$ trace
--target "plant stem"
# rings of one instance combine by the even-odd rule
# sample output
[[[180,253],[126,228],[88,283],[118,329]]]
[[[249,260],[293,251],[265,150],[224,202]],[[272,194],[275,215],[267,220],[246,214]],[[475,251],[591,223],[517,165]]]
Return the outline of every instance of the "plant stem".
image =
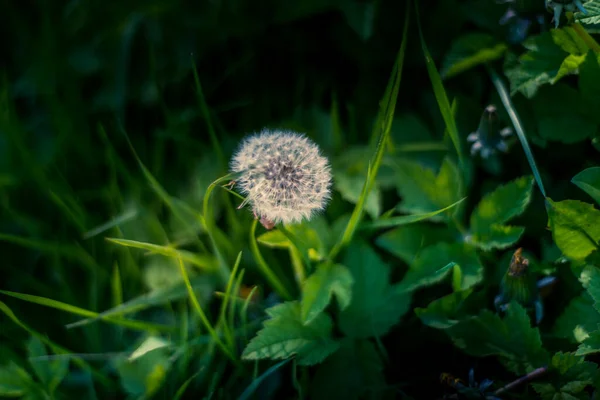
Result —
[[[589,48],[593,50],[596,54],[600,54],[600,45],[585,29],[579,22],[576,22],[571,25],[575,31],[579,36],[586,44]]]
[[[541,367],[534,370],[526,375],[523,376],[495,391],[493,395],[500,395],[513,389],[517,387],[522,384],[526,383],[543,375],[548,371],[548,367]]]

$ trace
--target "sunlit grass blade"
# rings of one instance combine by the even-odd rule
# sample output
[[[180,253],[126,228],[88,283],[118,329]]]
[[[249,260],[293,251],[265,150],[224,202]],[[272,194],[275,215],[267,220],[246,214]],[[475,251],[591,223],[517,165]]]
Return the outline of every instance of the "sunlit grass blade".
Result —
[[[117,315],[121,316],[170,302],[181,300],[187,296],[187,289],[184,283],[182,282],[170,287],[156,290],[147,294],[139,296],[108,310],[101,312],[94,318],[88,318],[66,325],[67,329],[79,327],[95,322],[102,318]],[[202,277],[197,277],[192,280],[192,287],[196,290],[200,290],[205,288],[206,280]]]
[[[249,241],[252,254],[259,268],[273,289],[285,300],[291,300],[292,297],[280,280],[269,267],[260,252],[256,239],[256,229],[258,224],[258,220],[254,220],[251,227]]]
[[[364,230],[386,228],[390,228],[425,220],[432,217],[447,211],[455,207],[464,201],[467,198],[465,197],[460,200],[444,208],[432,212],[392,217],[387,218],[361,224],[359,229]]]
[[[30,335],[38,339],[52,350],[56,354],[72,354],[74,353],[48,339],[47,336],[42,334],[28,326],[19,319],[6,304],[0,301],[0,311],[3,313],[18,326],[24,330]],[[86,371],[90,371],[99,382],[109,388],[114,388],[114,385],[111,380],[107,378],[92,367],[82,359],[74,355],[72,359],[75,364]]]
[[[233,294],[237,272],[240,264],[242,253],[243,252],[239,252],[235,263],[227,284],[222,304],[220,309],[219,320],[223,325],[224,329],[224,335],[229,347],[233,349],[234,345],[232,333],[233,329],[233,326],[228,325],[226,311],[227,313],[227,307],[230,301]]]
[[[543,196],[546,197],[546,192],[538,169],[532,152],[529,145],[524,129],[516,110],[512,102],[508,91],[502,80],[492,67],[485,65],[491,77],[493,83],[506,110],[511,120],[526,156],[528,162],[536,180],[536,182]]]
[[[139,211],[135,209],[125,211],[125,212],[110,220],[105,223],[98,226],[84,233],[83,239],[88,239],[107,231],[112,228],[120,225],[130,221],[134,219],[139,215]]]
[[[222,350],[225,355],[233,361],[237,361],[234,355],[228,347],[222,342],[202,309],[193,289],[182,259],[178,257],[179,268],[187,290],[189,298],[200,319],[208,333],[213,339],[215,344]]]
[[[448,98],[439,73],[432,58],[427,46],[422,32],[418,5],[418,1],[415,1],[415,8],[417,23],[421,46],[423,52],[425,57],[426,66],[433,89],[436,100],[446,126],[446,129],[455,147],[461,166],[464,166],[464,157],[457,127],[450,102]]]
[[[366,201],[375,184],[376,177],[381,164],[390,133],[395,112],[397,99],[402,75],[405,53],[408,40],[408,33],[410,9],[410,2],[407,2],[402,41],[396,59],[391,77],[388,82],[386,93],[380,107],[380,111],[373,129],[372,137],[379,137],[375,153],[369,164],[367,175],[360,198],[356,204],[345,230],[341,238],[332,249],[329,255],[329,259],[333,260],[342,248],[350,242],[362,217]]]
[[[195,254],[184,250],[179,250],[172,247],[164,246],[143,242],[125,239],[113,238],[106,238],[107,241],[123,246],[147,250],[153,253],[162,255],[173,258],[180,257],[185,261],[198,267],[205,270],[212,271],[216,270],[216,262],[212,256]]]
[[[113,318],[107,317],[99,317],[98,313],[65,303],[59,301],[38,296],[2,290],[0,290],[0,293],[8,296],[32,303],[66,312],[72,314],[90,318],[98,317],[100,319],[108,323],[121,326],[132,329],[144,331],[157,332],[168,332],[174,329],[168,326],[139,321]]]
[[[258,388],[263,381],[267,378],[274,372],[285,365],[288,362],[292,360],[292,357],[282,361],[272,366],[268,369],[262,374],[252,381],[252,382],[244,391],[238,399],[239,400],[246,400],[251,398],[251,397]]]

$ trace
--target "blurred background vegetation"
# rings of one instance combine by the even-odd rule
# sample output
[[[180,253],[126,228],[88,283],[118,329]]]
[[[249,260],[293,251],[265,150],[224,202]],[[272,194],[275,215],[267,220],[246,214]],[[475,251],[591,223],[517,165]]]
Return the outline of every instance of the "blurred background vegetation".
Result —
[[[170,259],[107,243],[105,235],[164,245],[171,243],[194,252],[203,246],[200,226],[193,232],[171,213],[136,161],[134,152],[165,191],[199,211],[207,185],[227,172],[227,161],[242,136],[266,127],[287,128],[305,132],[318,142],[334,162],[364,174],[368,154],[360,151],[369,142],[371,129],[402,38],[405,2],[394,0],[309,0],[295,1],[203,0],[134,0],[118,2],[91,0],[4,0],[0,20],[3,48],[0,63],[0,284],[2,290],[41,296],[98,313],[135,298],[144,304],[138,319],[177,327],[198,322],[181,294],[167,292],[182,279]],[[133,368],[122,365],[122,354],[136,349],[145,337],[142,331],[99,322],[68,329],[64,327],[84,317],[0,294],[4,307],[0,319],[0,363],[11,361],[30,371],[29,356],[43,354],[39,344],[28,339],[32,331],[73,353],[85,353],[96,377],[73,367],[60,386],[60,398],[135,398],[148,393],[149,375],[168,373],[155,367],[170,363],[164,354]],[[462,34],[480,30],[512,45],[517,53],[525,36],[549,29],[551,16],[543,8],[543,1],[518,2],[521,19],[532,21],[528,28],[498,22],[508,9],[505,3],[492,0],[421,1],[420,5],[425,39],[438,66],[455,38]],[[431,89],[413,16],[392,136],[402,156],[417,158],[427,164],[438,166],[450,144],[444,137],[444,124]],[[387,344],[393,367],[387,370],[391,381],[413,382],[405,389],[417,398],[430,398],[437,389],[423,386],[436,380],[444,366],[472,365],[460,351],[417,341],[419,322],[413,315],[402,332],[392,334]],[[232,399],[251,382],[250,376],[233,376],[229,365],[184,348],[184,361],[169,369],[167,383],[152,394],[171,399],[188,379],[199,374],[186,391],[196,399],[213,392]],[[582,197],[567,181],[593,159],[594,149],[584,143],[568,145],[538,141],[535,153],[551,195]],[[446,82],[449,98],[457,101],[456,117],[462,139],[477,128],[483,108],[491,102],[500,104],[485,69],[475,69]],[[251,213],[232,209],[233,197],[218,193],[213,212],[233,243],[245,243],[226,254],[230,266],[241,249],[245,286],[260,285],[260,299],[268,299],[271,291],[255,268],[246,243]],[[508,179],[530,172],[519,148],[505,157],[499,173],[474,167],[475,196]],[[202,267],[193,270],[195,290],[213,314],[219,312],[214,292],[224,290],[222,280],[202,272]],[[544,237],[545,213],[527,213],[528,229],[525,239],[533,251],[541,251],[539,236]],[[361,192],[358,184],[341,195],[337,191],[326,216],[332,221],[353,209],[345,200]],[[382,184],[381,207],[367,211],[375,216],[399,202],[393,188]],[[522,98],[515,99],[527,127],[535,126]],[[280,391],[277,398],[295,393],[286,378],[287,386],[266,385]],[[216,150],[210,134],[218,140],[221,150]],[[408,376],[394,375],[409,368]]]

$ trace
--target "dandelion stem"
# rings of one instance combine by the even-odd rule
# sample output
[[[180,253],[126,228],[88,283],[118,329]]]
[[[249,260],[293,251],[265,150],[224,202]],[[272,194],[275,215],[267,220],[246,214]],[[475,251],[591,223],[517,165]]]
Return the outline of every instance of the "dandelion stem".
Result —
[[[286,300],[291,300],[292,297],[280,280],[269,267],[262,256],[258,247],[256,239],[256,229],[259,221],[255,219],[251,227],[250,234],[250,244],[251,250],[259,268],[276,292]]]
[[[519,386],[524,383],[526,383],[543,375],[548,371],[548,367],[541,367],[534,370],[526,375],[522,376],[499,389],[495,391],[494,395],[500,395],[513,389]]]
[[[297,236],[288,230],[283,224],[279,224],[278,228],[291,243],[293,247],[301,258],[301,262],[296,267],[301,269],[301,271],[296,270],[296,277],[300,279],[299,284],[301,286],[306,276],[306,270],[310,270],[311,266],[310,259],[308,254],[308,250]],[[305,266],[301,263],[304,262]]]

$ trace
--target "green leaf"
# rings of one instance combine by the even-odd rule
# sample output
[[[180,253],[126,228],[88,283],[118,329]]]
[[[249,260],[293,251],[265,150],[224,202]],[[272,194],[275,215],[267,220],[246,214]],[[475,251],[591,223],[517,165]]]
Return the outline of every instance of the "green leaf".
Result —
[[[365,177],[359,175],[357,176],[349,176],[343,171],[337,171],[334,176],[334,187],[341,195],[343,199],[353,204],[357,204],[360,198],[365,180]],[[374,219],[380,215],[382,206],[381,192],[377,185],[375,185],[367,197],[365,205],[365,211]]]
[[[580,280],[583,286],[593,301],[593,305],[596,311],[600,312],[600,269],[596,267],[592,266],[586,266],[581,272],[580,276]]]
[[[592,385],[597,375],[597,365],[591,362],[584,361],[583,357],[580,357],[572,353],[566,353],[558,352],[553,356],[546,375],[543,379],[549,383],[541,383],[535,382],[531,384],[542,400],[576,399],[585,398],[589,398],[588,394],[584,392],[587,386]]]
[[[271,318],[264,322],[264,326],[248,344],[241,357],[247,360],[270,359],[284,359],[295,355],[299,365],[313,365],[321,362],[338,349],[340,344],[331,338],[333,324],[331,318],[326,314],[322,313],[317,316],[308,324],[303,324],[301,316],[301,305],[296,301],[281,303],[265,311]]]
[[[27,372],[27,371],[11,361],[6,365],[0,366],[0,396],[13,397],[19,397],[25,395],[35,384],[33,380]]]
[[[339,318],[340,329],[348,336],[356,338],[366,338],[374,336],[378,337],[386,334],[400,319],[408,310],[410,303],[410,294],[404,293],[396,286],[392,286],[389,282],[389,268],[366,243],[359,242],[347,250],[344,263],[350,271],[354,280],[352,291],[352,299],[350,305],[340,313]]]
[[[600,55],[592,51],[589,51],[584,61],[581,65],[579,71],[579,80],[578,85],[579,91],[584,100],[588,105],[591,110],[596,110],[600,109],[600,99],[597,94],[600,93]],[[600,122],[600,116],[596,115],[596,122]],[[600,11],[600,3],[596,3],[598,8]]]
[[[584,59],[583,55],[589,51],[569,26],[561,29],[555,29],[550,32],[545,32],[536,36],[529,37],[522,45],[529,51],[520,56],[516,65],[506,66],[505,73],[511,84],[511,96],[520,91],[526,98],[533,98],[541,86],[548,83],[553,84],[563,77],[568,74],[577,73],[577,67]],[[571,55],[581,57],[569,57]],[[569,51],[574,52],[569,55]]]
[[[470,295],[474,289],[468,289],[455,292],[433,301],[425,308],[415,308],[415,314],[421,319],[422,323],[436,329],[446,329],[458,323],[461,318],[465,316],[462,310],[463,305],[465,301]]]
[[[475,245],[485,250],[489,250],[493,248],[505,248],[515,243],[520,237],[524,230],[523,228],[506,226],[502,225],[514,217],[523,213],[531,200],[533,181],[532,177],[526,176],[517,179],[501,186],[492,192],[483,197],[471,215],[470,222],[472,233],[472,240]]]
[[[585,3],[584,7],[588,14],[584,14],[579,11],[574,14],[575,19],[580,23],[586,27],[586,29],[597,28],[600,23],[600,2],[596,0],[592,0]]]
[[[318,231],[311,226],[311,221],[306,223],[287,226],[285,229],[289,230],[305,246],[312,261],[318,261],[326,257],[327,253],[327,249]],[[275,229],[277,230],[270,230],[257,237],[257,241],[262,244],[269,247],[286,249],[291,250],[294,246],[281,230]]]
[[[420,254],[412,264],[400,283],[400,288],[405,291],[411,291],[440,282],[445,278],[447,274],[437,272],[443,267],[449,263],[455,263],[454,267],[455,281],[453,284],[455,290],[462,290],[470,288],[480,282],[483,278],[483,267],[475,251],[472,247],[462,243],[438,243],[427,248]]]
[[[508,369],[516,374],[523,375],[531,370],[545,365],[549,360],[549,356],[542,346],[539,329],[531,327],[529,318],[524,308],[515,302],[511,302],[503,319],[488,310],[484,310],[477,316],[462,320],[446,330],[456,346],[472,356],[483,357],[493,355],[498,356]]]
[[[350,303],[352,295],[352,286],[354,282],[352,275],[346,267],[339,264],[331,265],[326,263],[318,265],[315,272],[304,282],[302,293],[302,318],[305,323],[309,323],[325,309],[331,300],[331,296],[335,296],[342,310],[348,307]]]
[[[153,351],[149,351],[138,357],[131,359],[131,357],[125,357],[117,359],[114,363],[120,378],[121,383],[126,392],[134,396],[140,396],[144,395],[147,398],[151,397],[164,383],[171,365],[169,358],[169,354],[166,347],[157,348]],[[140,344],[140,347],[146,346],[146,340]],[[140,350],[134,350],[134,354]]]
[[[600,330],[596,330],[591,332],[579,346],[575,354],[579,356],[583,356],[600,352]]]
[[[575,297],[556,320],[553,330],[553,334],[558,337],[569,339],[572,343],[580,343],[584,340],[589,337],[591,332],[595,331],[600,323],[600,313],[594,307],[594,301],[585,291],[581,296]]]
[[[29,340],[27,347],[30,360],[30,365],[41,382],[42,382],[49,393],[53,393],[68,373],[69,362],[69,358],[59,358],[52,360],[44,359],[47,354],[45,346],[39,339],[34,336],[32,336]]]
[[[474,67],[487,62],[493,61],[502,57],[507,48],[506,43],[500,43],[491,35],[483,33],[469,33],[454,40],[450,49],[444,60],[441,70],[441,76],[446,79],[466,71]]]
[[[366,340],[352,340],[346,339],[339,350],[321,365],[319,366],[311,383],[310,394],[310,399],[323,400],[336,398],[352,400],[381,398],[381,392],[385,386],[384,366],[382,360],[373,343]]]
[[[573,183],[583,190],[595,200],[598,205],[600,205],[600,167],[593,167],[582,171],[572,178],[572,183]]]
[[[433,170],[424,167],[417,162],[405,160],[397,160],[396,170],[398,182],[398,192],[403,200],[397,208],[403,212],[414,214],[430,213],[459,201],[463,196],[463,184],[458,168],[449,158],[445,158],[437,176]],[[431,217],[430,220],[439,220],[448,219],[448,215],[455,215],[461,207],[456,207],[446,214],[439,217]]]
[[[395,229],[388,231],[377,238],[375,242],[377,245],[406,262],[406,263],[411,264],[422,250],[438,242],[452,242],[454,238],[446,226],[422,223],[413,225],[401,226]]]
[[[600,212],[591,205],[586,203],[574,200],[567,200],[559,202],[555,202],[547,198],[547,208],[549,219],[549,225],[552,232],[553,238],[556,244],[566,257],[575,260],[583,260],[598,248],[598,242],[600,239]]]
[[[538,127],[538,132],[541,137],[550,141],[558,141],[564,143],[575,143],[595,135],[597,128],[597,123],[594,116],[595,111],[590,108],[582,96],[581,93],[565,84],[559,84],[554,86],[545,87],[541,89],[533,102],[533,108]]]

